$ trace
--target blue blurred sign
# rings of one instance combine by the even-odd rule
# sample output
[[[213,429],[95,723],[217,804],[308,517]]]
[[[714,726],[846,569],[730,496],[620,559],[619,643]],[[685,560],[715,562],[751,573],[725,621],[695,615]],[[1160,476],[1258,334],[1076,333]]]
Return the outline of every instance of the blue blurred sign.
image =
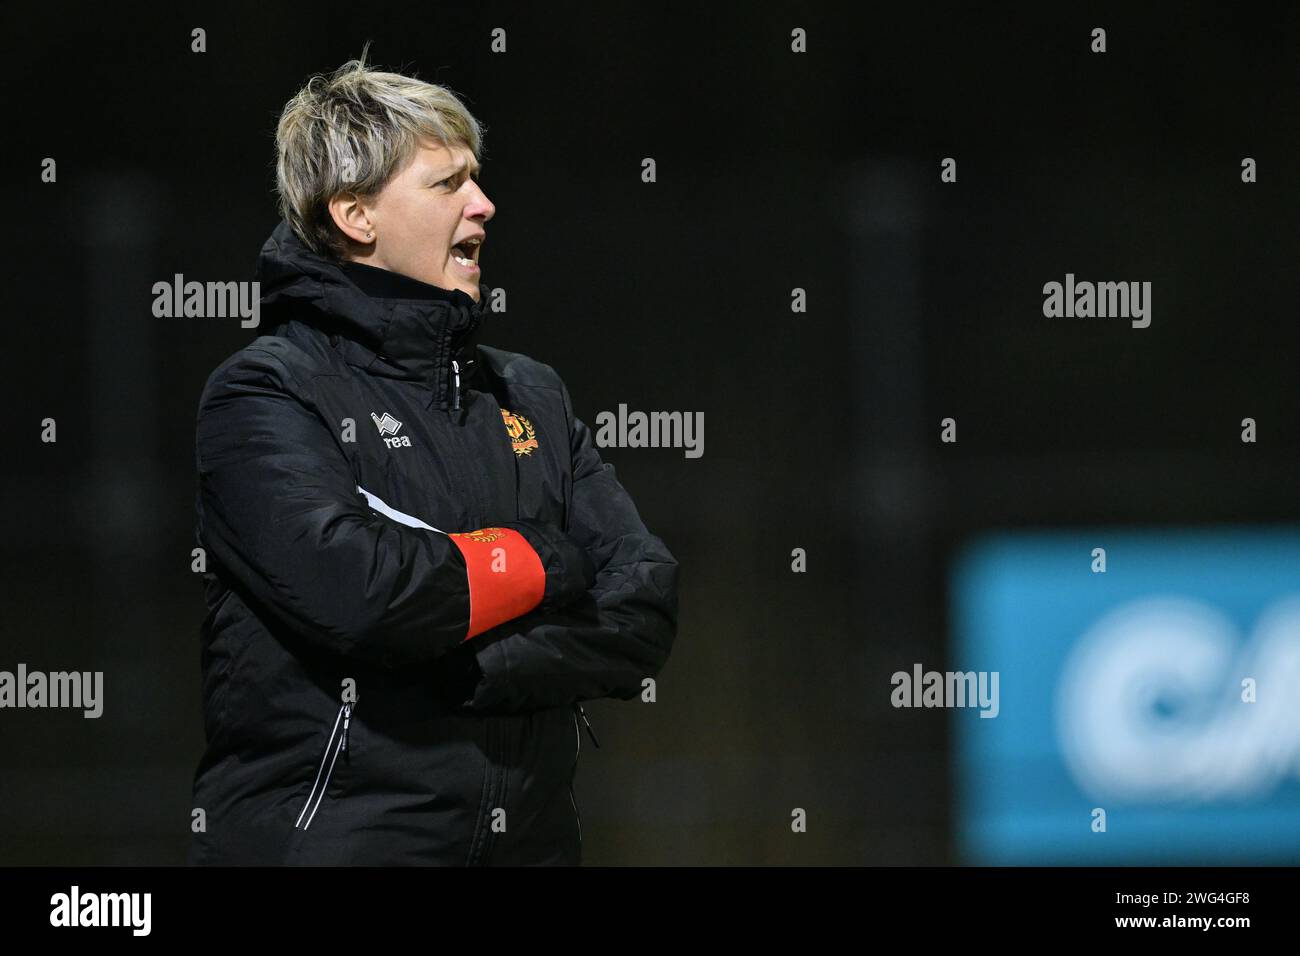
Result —
[[[1295,863],[1300,860],[1300,530],[1141,531],[1129,528],[1063,532],[1009,533],[980,538],[961,553],[953,567],[953,663],[959,668],[1001,672],[1000,714],[991,721],[953,710],[957,791],[955,817],[961,862],[992,865],[1029,864]]]

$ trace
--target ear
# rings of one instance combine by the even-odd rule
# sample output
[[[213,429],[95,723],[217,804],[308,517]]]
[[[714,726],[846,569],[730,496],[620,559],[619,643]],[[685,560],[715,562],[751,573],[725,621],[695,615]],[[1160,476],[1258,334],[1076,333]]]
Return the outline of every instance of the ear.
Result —
[[[337,228],[354,242],[367,247],[372,246],[375,240],[374,233],[375,226],[369,210],[354,193],[340,193],[330,200],[328,206],[331,217]]]

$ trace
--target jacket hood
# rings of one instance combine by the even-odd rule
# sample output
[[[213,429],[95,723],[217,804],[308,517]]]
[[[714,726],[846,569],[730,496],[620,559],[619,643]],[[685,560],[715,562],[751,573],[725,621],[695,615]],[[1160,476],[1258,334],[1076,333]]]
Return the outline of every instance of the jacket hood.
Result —
[[[434,399],[441,407],[459,407],[459,388],[472,380],[480,365],[477,346],[491,289],[482,283],[478,302],[462,290],[448,290],[388,272],[389,281],[357,283],[356,274],[381,272],[370,267],[348,270],[341,264],[311,251],[282,219],[262,247],[255,275],[260,284],[262,314],[274,324],[302,321],[324,331],[349,362],[375,375],[422,382],[434,392]]]

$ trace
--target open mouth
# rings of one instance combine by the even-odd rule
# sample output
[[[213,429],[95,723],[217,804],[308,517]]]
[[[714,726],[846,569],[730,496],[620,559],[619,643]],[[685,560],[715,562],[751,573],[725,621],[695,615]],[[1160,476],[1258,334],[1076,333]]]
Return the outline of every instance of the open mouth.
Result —
[[[473,270],[477,270],[477,261],[482,243],[482,236],[473,236],[460,241],[451,247],[451,257],[462,267]]]

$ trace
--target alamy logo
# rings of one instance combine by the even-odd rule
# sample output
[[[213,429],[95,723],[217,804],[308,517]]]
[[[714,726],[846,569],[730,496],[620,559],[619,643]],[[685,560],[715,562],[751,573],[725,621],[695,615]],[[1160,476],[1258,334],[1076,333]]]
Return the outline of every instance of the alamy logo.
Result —
[[[602,410],[594,417],[598,427],[595,437],[597,447],[662,447],[685,448],[685,458],[700,458],[703,453],[703,412],[656,411],[648,413],[640,411],[629,412],[626,403],[620,403],[617,413]]]
[[[28,671],[25,663],[18,663],[16,673],[0,670],[0,708],[81,708],[85,719],[98,719],[103,713],[102,687],[103,683],[103,672],[54,672]]]
[[[996,718],[1000,710],[999,695],[999,672],[950,672],[924,671],[921,663],[915,663],[911,674],[902,670],[891,675],[892,686],[891,703],[894,708],[926,707],[951,708],[980,707],[980,718]]]
[[[186,317],[215,318],[240,317],[242,328],[258,327],[260,320],[260,282],[211,282],[185,281],[182,273],[176,273],[172,283],[160,280],[151,287],[154,295],[153,316],[161,318]]]
[[[381,418],[372,412],[371,417],[376,425],[383,440],[390,448],[403,447],[411,447],[409,436],[396,436],[403,424],[386,411]]]
[[[1067,273],[1065,284],[1051,280],[1043,285],[1043,313],[1045,317],[1090,318],[1124,317],[1132,319],[1131,325],[1135,328],[1147,328],[1151,322],[1151,281],[1107,282],[1075,281],[1074,273]]]
[[[151,893],[81,893],[77,885],[72,885],[69,893],[57,893],[51,896],[50,925],[56,927],[130,927],[134,936],[148,936],[151,931]]]

